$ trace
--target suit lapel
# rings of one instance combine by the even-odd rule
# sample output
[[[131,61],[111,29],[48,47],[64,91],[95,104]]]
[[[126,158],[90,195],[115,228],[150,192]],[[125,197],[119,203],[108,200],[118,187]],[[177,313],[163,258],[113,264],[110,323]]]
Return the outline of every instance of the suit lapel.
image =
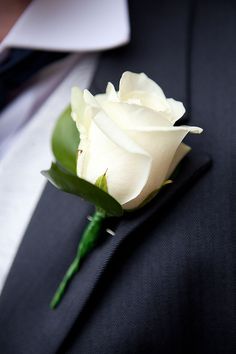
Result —
[[[92,292],[117,249],[121,246],[124,239],[134,233],[139,226],[166,206],[177,197],[190,184],[202,174],[209,165],[209,159],[192,153],[191,158],[187,158],[183,164],[181,172],[173,185],[169,186],[145,208],[123,218],[117,227],[115,237],[104,235],[103,242],[89,255],[69,288],[59,308],[55,311],[49,310],[49,303],[57,285],[74,256],[80,236],[87,222],[86,218],[92,211],[92,207],[79,198],[59,192],[51,186],[47,186],[35,212],[16,257],[0,300],[1,315],[0,324],[6,328],[5,333],[1,340],[11,353],[17,352],[38,353],[55,353],[80,314]],[[128,69],[134,71],[145,71],[162,85],[168,96],[173,96],[187,102],[187,80],[189,40],[188,36],[189,16],[189,1],[180,7],[173,2],[173,7],[163,1],[156,6],[156,2],[151,2],[144,5],[134,1],[130,5],[131,27],[132,34],[131,43],[128,47],[105,53],[102,57],[92,85],[92,91],[102,91],[107,81],[117,81],[123,71]]]

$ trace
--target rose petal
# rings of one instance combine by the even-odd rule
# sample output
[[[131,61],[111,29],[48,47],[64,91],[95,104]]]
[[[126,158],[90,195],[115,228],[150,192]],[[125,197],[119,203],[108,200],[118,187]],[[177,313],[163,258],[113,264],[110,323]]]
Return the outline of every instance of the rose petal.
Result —
[[[85,104],[83,97],[83,92],[77,87],[73,87],[71,90],[71,103],[72,117],[74,121],[77,121],[78,117],[83,115]]]
[[[140,194],[135,199],[128,202],[125,206],[125,208],[135,208],[144,201],[149,194],[161,187],[166,178],[169,167],[180,144],[188,132],[200,133],[202,129],[194,127],[181,126],[183,127],[169,127],[171,128],[162,127],[155,129],[146,128],[133,130],[126,130],[127,134],[140,146],[152,156],[152,166],[148,182]]]
[[[122,76],[120,81],[120,85],[119,94],[120,101],[125,102],[130,104],[134,104],[147,107],[159,112],[166,112],[168,115],[171,111],[164,94],[161,88],[152,80],[147,77],[144,73],[138,74],[133,73],[129,72],[125,72]]]
[[[114,85],[110,82],[108,82],[106,90],[106,95],[108,99],[108,100],[116,102],[120,101],[119,100],[118,94],[115,89]]]
[[[165,132],[180,131],[182,132],[183,131],[187,133],[190,132],[196,134],[201,134],[203,131],[203,129],[199,127],[193,126],[182,125],[182,126],[160,127],[150,127],[138,128],[138,126],[135,130],[139,132],[147,132],[145,133],[151,132],[155,132],[161,131]]]
[[[71,91],[71,115],[73,119],[76,123],[78,129],[80,133],[80,139],[83,139],[83,135],[89,128],[89,124],[90,126],[92,112],[89,106],[86,105],[84,98],[84,93],[77,87],[73,87]]]
[[[173,124],[185,114],[185,108],[182,102],[174,100],[175,99],[169,98],[167,101],[171,110],[171,112],[170,119]]]
[[[88,144],[86,148],[78,159],[77,171],[78,175],[94,183],[99,176],[106,172],[109,193],[122,204],[134,198],[141,192],[147,181],[151,166],[151,159],[148,153],[147,153],[135,143],[103,112],[98,112],[94,118],[88,133],[89,135],[87,140]]]
[[[95,97],[99,104],[101,104],[108,101],[117,102],[119,101],[118,95],[112,83],[108,82],[110,83],[107,84],[106,93],[100,94],[95,95]]]
[[[119,127],[123,129],[127,128],[132,129],[130,128],[153,127],[161,127],[163,126],[168,127],[172,126],[171,122],[164,116],[162,112],[157,112],[149,108],[137,105],[117,102],[112,102],[104,100],[101,104],[102,107],[107,114]]]
[[[119,96],[121,100],[125,100],[134,92],[139,91],[151,94],[153,95],[154,94],[160,98],[165,99],[165,96],[162,90],[159,85],[158,85],[146,75],[143,73],[138,74],[127,71],[125,72],[124,72],[120,80],[119,89]]]
[[[85,89],[83,93],[83,95],[85,103],[93,108],[99,109],[99,104],[95,97],[91,94],[89,90]]]
[[[169,167],[168,171],[166,175],[166,179],[168,179],[172,174],[177,166],[186,155],[191,151],[191,147],[183,143],[181,143],[178,148]]]

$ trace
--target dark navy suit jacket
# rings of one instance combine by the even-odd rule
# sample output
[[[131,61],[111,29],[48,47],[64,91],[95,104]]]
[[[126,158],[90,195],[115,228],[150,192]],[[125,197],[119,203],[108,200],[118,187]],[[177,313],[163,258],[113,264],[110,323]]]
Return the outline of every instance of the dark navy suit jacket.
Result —
[[[0,352],[4,354],[52,354],[56,353],[107,354],[158,353],[169,354],[232,354],[236,352],[236,309],[235,305],[236,219],[236,63],[236,3],[232,1],[183,1],[147,0],[143,1],[130,1],[131,41],[126,47],[106,52],[101,57],[91,88],[93,94],[104,91],[107,80],[116,83],[123,71],[145,72],[162,86],[167,96],[184,101],[188,113],[188,124],[202,126],[205,132],[196,138],[192,135],[187,141],[193,149],[182,165],[176,180],[143,209],[116,221],[109,221],[116,230],[116,235],[112,237],[105,234],[97,248],[89,255],[69,288],[59,308],[55,311],[49,310],[49,303],[57,286],[74,255],[81,234],[87,222],[86,218],[92,211],[93,207],[79,198],[59,192],[51,186],[47,185],[17,254],[0,299]],[[210,154],[213,163],[210,169]]]

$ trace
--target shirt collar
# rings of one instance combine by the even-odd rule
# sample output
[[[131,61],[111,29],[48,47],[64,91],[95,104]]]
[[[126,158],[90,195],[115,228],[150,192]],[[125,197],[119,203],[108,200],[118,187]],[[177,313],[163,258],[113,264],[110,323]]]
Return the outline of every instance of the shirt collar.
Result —
[[[34,0],[26,9],[1,44],[1,50],[11,47],[39,49],[44,50],[81,52],[82,51],[93,51],[107,49],[123,45],[129,41],[130,32],[128,12],[127,4],[126,0],[118,0],[114,1],[106,0],[66,0]]]

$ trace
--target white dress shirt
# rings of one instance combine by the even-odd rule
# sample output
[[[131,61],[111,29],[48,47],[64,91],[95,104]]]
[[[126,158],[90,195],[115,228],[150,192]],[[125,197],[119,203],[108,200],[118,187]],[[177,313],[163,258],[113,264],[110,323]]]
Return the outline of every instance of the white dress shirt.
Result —
[[[114,47],[126,43],[129,39],[129,26],[126,0],[119,0],[115,2],[108,0],[92,0],[88,1],[70,0],[35,0],[28,7],[1,44],[2,51],[12,46],[17,47],[60,50],[77,52],[42,70],[30,81],[25,91],[0,113],[0,293],[3,286],[17,250],[35,208],[46,183],[45,179],[41,176],[40,171],[50,166],[52,155],[50,145],[50,140],[53,128],[59,115],[69,103],[71,86],[78,85],[82,88],[89,87],[97,62],[97,50]],[[96,51],[96,53],[85,53],[89,50]]]

